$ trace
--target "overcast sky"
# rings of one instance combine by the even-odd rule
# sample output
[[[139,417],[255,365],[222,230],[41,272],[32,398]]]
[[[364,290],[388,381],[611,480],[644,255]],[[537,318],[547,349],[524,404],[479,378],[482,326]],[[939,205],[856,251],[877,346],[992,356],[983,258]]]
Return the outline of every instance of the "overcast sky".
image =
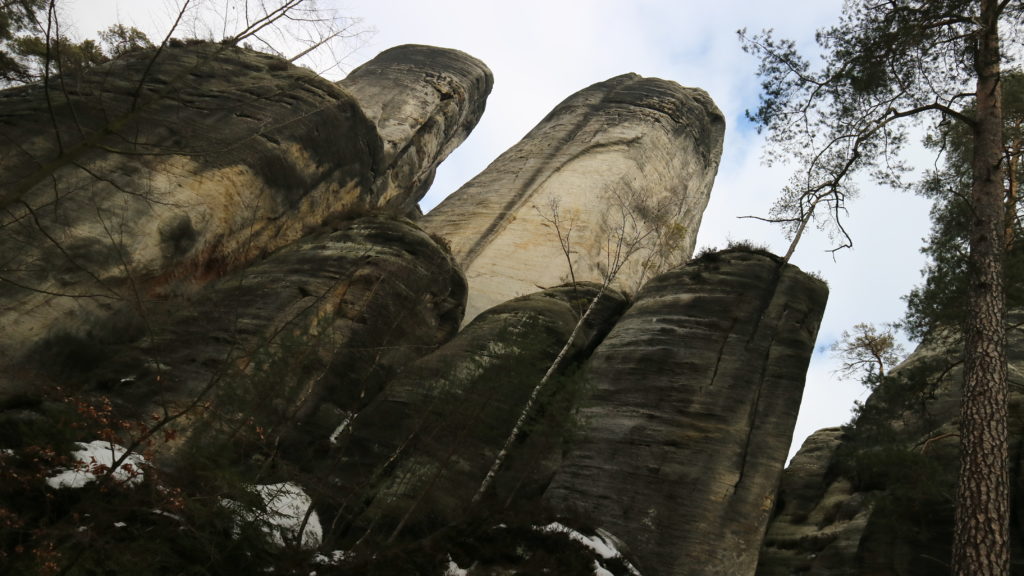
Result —
[[[761,163],[762,140],[744,117],[745,109],[756,107],[759,87],[754,59],[741,51],[735,30],[772,28],[811,53],[815,29],[836,23],[841,7],[841,0],[574,0],[516,1],[454,0],[320,0],[322,6],[334,6],[342,15],[362,18],[362,29],[371,29],[341,55],[343,72],[332,71],[333,80],[389,47],[410,42],[460,49],[486,62],[496,79],[482,120],[466,142],[442,165],[432,189],[423,202],[424,212],[462,185],[518,140],[565,97],[589,85],[629,71],[707,90],[728,119],[724,154],[698,239],[698,247],[724,247],[729,241],[752,240],[782,255],[788,244],[778,228],[737,216],[764,215],[791,172],[788,166],[765,167]],[[865,182],[859,198],[851,202],[848,226],[855,248],[831,255],[829,238],[813,233],[803,241],[792,262],[827,279],[831,293],[808,376],[801,412],[794,438],[795,448],[814,430],[848,422],[853,401],[867,398],[858,382],[841,382],[833,373],[836,363],[827,349],[844,330],[859,322],[885,323],[901,319],[905,307],[901,299],[919,281],[924,260],[918,250],[928,230],[928,203],[915,195],[896,192]],[[156,40],[176,6],[175,0],[71,0],[78,33],[88,35],[118,19],[146,30]],[[925,168],[933,161],[926,153],[914,154]]]

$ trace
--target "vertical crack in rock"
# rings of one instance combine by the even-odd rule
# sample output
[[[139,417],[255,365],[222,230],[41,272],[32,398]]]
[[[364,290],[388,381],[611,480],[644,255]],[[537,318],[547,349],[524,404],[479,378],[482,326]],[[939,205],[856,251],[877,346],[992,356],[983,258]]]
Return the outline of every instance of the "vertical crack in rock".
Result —
[[[580,319],[573,303],[580,298],[593,298],[601,287],[584,283],[577,286],[561,286],[506,302],[483,313],[448,343],[403,370],[357,418],[348,443],[337,450],[344,456],[342,469],[332,477],[332,484],[359,495],[365,506],[348,509],[351,520],[350,537],[382,542],[413,525],[418,532],[463,519],[474,495],[536,385]],[[540,400],[546,411],[535,412],[531,429],[537,431],[520,439],[496,482],[492,498],[504,500],[520,489],[537,493],[548,483],[561,456],[561,440],[570,421],[571,400],[582,393],[580,382],[555,380]],[[608,289],[582,329],[569,355],[569,362],[589,352],[607,332],[626,306],[624,295]]]

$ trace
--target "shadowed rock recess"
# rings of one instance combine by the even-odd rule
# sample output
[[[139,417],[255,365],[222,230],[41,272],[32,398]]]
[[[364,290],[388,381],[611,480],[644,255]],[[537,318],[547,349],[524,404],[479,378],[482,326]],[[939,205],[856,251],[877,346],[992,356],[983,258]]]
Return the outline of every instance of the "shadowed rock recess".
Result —
[[[485,64],[456,50],[410,45],[389,49],[336,84],[270,55],[218,44],[177,41],[159,51],[141,51],[51,84],[0,91],[0,541],[0,574],[129,574],[524,575],[753,575],[827,292],[824,285],[768,254],[735,249],[688,261],[722,152],[723,116],[704,91],[626,73],[567,97],[524,138],[436,210],[422,217],[417,207],[439,164],[478,123],[493,81]],[[828,474],[819,461],[803,491]],[[616,252],[629,255],[611,286]]]

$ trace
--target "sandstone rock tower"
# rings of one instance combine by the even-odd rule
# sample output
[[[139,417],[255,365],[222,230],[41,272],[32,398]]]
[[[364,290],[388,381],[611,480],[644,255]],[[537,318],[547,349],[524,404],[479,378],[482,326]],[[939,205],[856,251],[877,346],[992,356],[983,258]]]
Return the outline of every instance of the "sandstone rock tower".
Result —
[[[588,87],[564,100],[518,143],[423,218],[423,228],[446,237],[470,284],[465,323],[487,308],[512,298],[569,281],[601,281],[615,258],[618,238],[645,236],[638,249],[618,276],[614,286],[633,292],[657,267],[651,257],[667,252],[655,247],[656,238],[673,243],[669,265],[684,262],[691,256],[698,228],[719,165],[724,133],[724,117],[704,90],[628,73]],[[569,252],[573,263],[572,275],[563,249]],[[553,222],[557,217],[564,247]]]

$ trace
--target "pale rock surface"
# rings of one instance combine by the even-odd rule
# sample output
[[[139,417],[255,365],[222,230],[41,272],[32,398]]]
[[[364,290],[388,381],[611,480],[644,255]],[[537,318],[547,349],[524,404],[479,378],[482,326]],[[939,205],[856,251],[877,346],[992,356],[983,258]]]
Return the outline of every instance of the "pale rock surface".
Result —
[[[356,99],[365,114],[377,127],[383,142],[383,165],[376,169],[378,176],[375,186],[381,205],[402,214],[411,214],[417,210],[416,202],[427,192],[438,164],[465,139],[483,114],[487,97],[493,85],[493,75],[484,63],[460,51],[421,45],[404,45],[389,49],[353,71],[338,84]]]
[[[552,220],[557,212],[563,238],[569,238],[575,281],[601,281],[615,248],[617,230],[625,229],[627,237],[657,229],[664,232],[660,239],[673,245],[669,264],[683,262],[691,256],[698,228],[719,165],[724,133],[724,117],[704,90],[683,87],[673,82],[628,73],[591,86],[567,98],[519,142],[423,218],[423,227],[448,239],[469,280],[470,290],[465,323],[492,305],[573,279]],[[645,237],[613,286],[634,292],[660,263],[655,233]]]
[[[641,571],[662,576],[683,575],[752,576],[795,424],[805,376],[828,293],[825,284],[765,253],[728,251],[710,254],[651,280],[585,365],[591,391],[581,409],[582,430],[544,496],[551,507],[580,515],[624,539]]]

